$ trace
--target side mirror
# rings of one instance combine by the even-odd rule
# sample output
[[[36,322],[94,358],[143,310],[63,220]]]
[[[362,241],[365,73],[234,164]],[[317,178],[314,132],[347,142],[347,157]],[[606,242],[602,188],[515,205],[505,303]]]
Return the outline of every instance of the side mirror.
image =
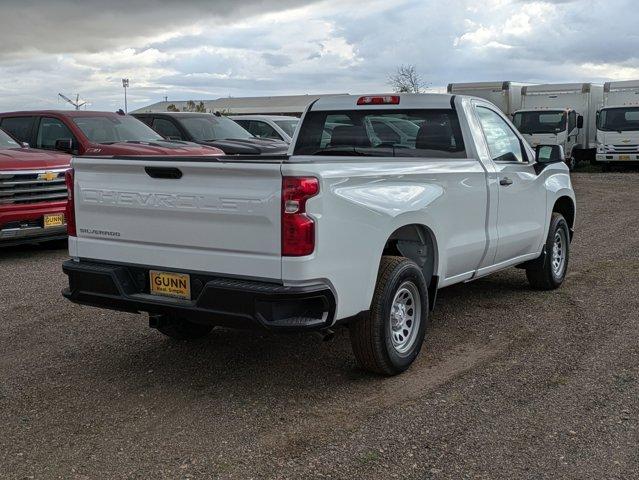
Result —
[[[68,139],[57,139],[55,142],[54,149],[60,151],[66,152],[67,153],[72,153],[73,147],[73,143],[72,139],[66,138]]]
[[[30,148],[30,146],[28,142],[21,142],[22,149],[23,148]]]
[[[181,141],[182,139],[181,137],[177,136],[168,136],[167,138],[168,140],[177,141]]]
[[[578,115],[577,118],[577,127],[578,129],[582,129],[584,125],[584,119],[583,115]]]
[[[535,161],[536,159],[535,169],[538,174],[550,164],[565,162],[565,157],[563,147],[560,145],[538,145],[535,149]]]

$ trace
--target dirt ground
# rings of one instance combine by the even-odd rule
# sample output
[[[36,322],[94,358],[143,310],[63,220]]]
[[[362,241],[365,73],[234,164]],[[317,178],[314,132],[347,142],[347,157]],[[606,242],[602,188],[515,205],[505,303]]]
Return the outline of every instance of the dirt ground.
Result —
[[[71,305],[59,295],[67,280],[59,268],[67,252],[43,247],[17,247],[0,251],[1,304],[0,357],[0,478],[91,479],[124,478],[305,478],[512,479],[516,478],[639,479],[639,174],[630,172],[602,173],[588,172],[572,176],[578,196],[578,217],[568,280],[562,289],[552,292],[530,291],[522,270],[512,269],[472,283],[442,289],[421,356],[409,372],[394,378],[379,378],[356,368],[345,330],[328,343],[313,335],[274,336],[232,331],[215,331],[207,339],[191,343],[173,342],[148,327],[146,317]]]

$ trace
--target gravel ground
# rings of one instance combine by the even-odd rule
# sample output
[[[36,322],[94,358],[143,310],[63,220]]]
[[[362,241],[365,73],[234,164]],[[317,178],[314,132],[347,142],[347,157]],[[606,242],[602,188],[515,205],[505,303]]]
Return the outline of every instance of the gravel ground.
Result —
[[[573,176],[578,196],[578,218],[569,276],[563,288],[553,292],[531,292],[522,270],[512,269],[475,282],[442,290],[421,357],[407,373],[387,380],[358,371],[351,355],[347,332],[341,331],[328,343],[315,336],[272,336],[217,330],[209,338],[193,343],[175,343],[148,328],[145,317],[76,306],[59,296],[67,278],[59,270],[65,251],[38,247],[11,248],[0,252],[2,286],[0,346],[0,477],[5,478],[375,478],[464,479],[522,478],[639,479],[639,173],[578,173]]]

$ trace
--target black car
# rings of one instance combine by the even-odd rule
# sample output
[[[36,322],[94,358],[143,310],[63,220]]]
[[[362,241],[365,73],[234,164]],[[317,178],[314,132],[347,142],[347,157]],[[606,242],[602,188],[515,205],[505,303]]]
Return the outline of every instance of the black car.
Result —
[[[188,141],[216,147],[224,151],[228,155],[246,154],[251,155],[278,155],[285,154],[288,150],[288,145],[282,141],[267,139],[261,139],[254,136],[234,121],[219,114],[180,112],[169,112],[167,113],[133,113],[132,115],[151,127],[158,133],[168,139]]]

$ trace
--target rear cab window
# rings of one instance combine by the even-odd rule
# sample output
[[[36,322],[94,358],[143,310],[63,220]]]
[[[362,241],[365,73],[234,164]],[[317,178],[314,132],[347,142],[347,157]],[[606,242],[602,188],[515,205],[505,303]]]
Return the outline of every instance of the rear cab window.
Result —
[[[324,111],[308,112],[301,126],[294,152],[297,155],[348,155],[382,157],[422,157],[445,158],[466,158],[465,146],[457,113],[451,109],[368,109],[364,110]]]

